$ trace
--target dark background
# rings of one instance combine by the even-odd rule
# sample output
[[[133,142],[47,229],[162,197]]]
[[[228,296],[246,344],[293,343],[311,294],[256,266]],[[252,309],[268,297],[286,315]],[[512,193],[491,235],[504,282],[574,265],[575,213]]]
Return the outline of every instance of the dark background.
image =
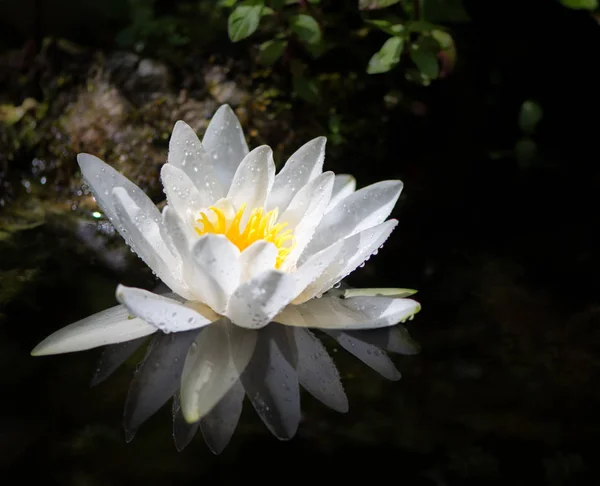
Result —
[[[152,17],[139,13],[139,2],[50,0],[0,1],[0,212],[0,465],[1,477],[63,485],[220,483],[359,480],[417,485],[530,484],[598,484],[597,451],[600,371],[598,209],[598,57],[600,26],[590,11],[569,9],[553,1],[465,1],[469,21],[445,23],[456,44],[457,64],[442,78],[425,87],[406,81],[407,62],[386,74],[368,76],[363,69],[386,37],[380,31],[354,36],[363,25],[355,2],[320,2],[324,33],[338,39],[337,47],[317,59],[304,58],[311,73],[322,81],[321,102],[312,104],[296,96],[285,64],[266,69],[256,62],[256,45],[267,37],[261,33],[233,45],[226,34],[227,11],[209,2],[154,2]],[[423,310],[407,327],[422,347],[421,355],[394,357],[404,379],[391,384],[340,351],[335,355],[350,400],[351,412],[341,417],[303,395],[304,420],[294,441],[282,444],[270,436],[248,405],[231,444],[220,457],[212,456],[199,437],[181,454],[172,445],[168,407],[151,419],[129,445],[124,440],[119,421],[134,363],[97,388],[87,388],[97,351],[35,359],[28,352],[46,335],[79,318],[111,305],[117,282],[152,287],[152,277],[102,221],[95,221],[93,201],[82,192],[74,155],[81,150],[103,156],[160,201],[159,167],[164,162],[172,123],[182,118],[200,132],[220,103],[229,102],[239,114],[251,145],[272,144],[280,162],[308,138],[328,134],[327,169],[355,174],[360,187],[381,179],[400,178],[406,187],[393,214],[401,223],[378,256],[349,278],[352,285],[418,288]],[[523,133],[518,114],[527,99],[540,106],[544,114],[532,134]]]

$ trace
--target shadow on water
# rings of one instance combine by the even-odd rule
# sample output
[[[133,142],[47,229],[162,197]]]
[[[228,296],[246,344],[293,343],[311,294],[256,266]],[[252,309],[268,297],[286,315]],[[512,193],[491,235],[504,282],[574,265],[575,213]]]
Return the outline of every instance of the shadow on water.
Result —
[[[3,476],[63,485],[139,484],[191,484],[197,481],[281,483],[290,479],[340,481],[359,478],[416,485],[527,484],[598,484],[595,454],[600,428],[597,418],[600,371],[598,217],[599,175],[595,158],[598,73],[592,67],[600,35],[594,17],[533,1],[525,4],[493,2],[493,15],[474,2],[466,2],[474,22],[455,31],[463,61],[453,76],[413,95],[426,110],[424,115],[398,107],[387,111],[385,122],[375,115],[382,92],[362,92],[343,106],[343,115],[362,133],[346,145],[329,144],[326,167],[355,175],[362,186],[379,179],[402,178],[406,189],[393,214],[401,223],[380,253],[348,280],[355,287],[418,287],[423,310],[407,328],[424,349],[419,356],[394,356],[404,379],[391,384],[341,350],[334,353],[350,402],[350,413],[340,416],[303,394],[303,418],[297,438],[287,443],[272,438],[246,403],[240,426],[225,453],[214,457],[198,437],[183,453],[176,452],[171,437],[171,407],[165,407],[144,425],[133,442],[126,444],[120,422],[135,359],[99,386],[88,388],[99,350],[44,358],[29,357],[32,347],[54,330],[112,304],[117,283],[153,288],[153,277],[94,214],[93,201],[81,190],[73,159],[76,151],[109,152],[116,165],[159,201],[158,168],[164,158],[172,122],[182,117],[201,132],[221,93],[208,90],[208,79],[234,83],[232,104],[239,104],[245,126],[261,132],[251,136],[250,145],[281,142],[275,153],[288,153],[326,128],[317,109],[301,104],[275,121],[267,119],[245,95],[255,90],[246,67],[239,75],[213,68],[197,73],[156,61],[153,80],[137,80],[128,66],[141,60],[108,50],[99,62],[95,50],[67,53],[50,44],[36,82],[55,97],[29,131],[26,124],[0,128],[2,223],[0,234],[0,352],[2,395],[0,402],[0,466]],[[536,139],[538,157],[530,165],[520,163],[513,149],[520,137],[515,120],[523,100],[536,99],[545,110]],[[10,74],[23,74],[3,55],[0,103],[19,104],[36,92],[15,87]],[[183,80],[190,85],[185,98],[173,87]],[[15,36],[30,32],[15,20]],[[564,27],[557,42],[553,19]],[[80,86],[88,81],[94,88],[82,94]],[[104,46],[106,32],[93,41]],[[189,78],[204,77],[198,88]]]

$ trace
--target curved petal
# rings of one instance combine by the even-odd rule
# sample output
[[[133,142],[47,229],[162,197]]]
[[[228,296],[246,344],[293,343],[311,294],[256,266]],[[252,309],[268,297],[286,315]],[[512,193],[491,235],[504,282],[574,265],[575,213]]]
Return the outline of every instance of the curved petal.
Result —
[[[238,119],[232,109],[227,105],[223,105],[216,111],[209,124],[203,138],[202,142],[205,149],[212,161],[216,173],[224,192],[228,191],[236,171],[241,161],[248,153],[248,147],[244,137],[244,134]]]
[[[376,183],[361,189],[347,196],[324,216],[315,233],[314,237],[307,246],[301,260],[334,243],[338,240],[352,235],[381,223],[388,217],[399,197],[403,186],[401,181],[391,180]]]
[[[279,218],[279,222],[288,224],[290,229],[294,230],[294,247],[286,258],[282,267],[286,269],[295,267],[296,262],[313,236],[315,231],[322,219],[331,195],[331,190],[333,186],[334,176],[332,172],[327,172],[318,176],[301,188],[292,200],[286,210]]]
[[[298,361],[296,367],[299,383],[312,395],[327,406],[339,412],[345,413],[349,410],[348,401],[341,382],[336,366],[319,339],[306,329],[294,328],[293,333],[298,354]]]
[[[160,213],[158,213],[157,220],[153,219],[139,207],[124,188],[118,187],[112,190],[116,213],[121,223],[117,228],[131,248],[154,272],[167,286],[183,297],[189,297],[189,292],[181,277],[181,260],[172,253],[162,237],[161,230],[162,223]]]
[[[237,211],[244,203],[249,210],[256,208],[263,207],[273,184],[275,169],[273,158],[273,153],[270,147],[264,145],[256,148],[246,155],[237,168],[226,198],[232,201]],[[248,212],[244,215],[248,218]]]
[[[153,339],[149,346],[145,357],[136,372],[130,386],[125,406],[124,419],[124,425],[127,441],[132,440],[138,428],[167,402],[175,393],[179,386],[185,357],[199,330],[168,334],[158,333]]]
[[[174,394],[172,407],[173,421],[173,429],[172,434],[177,451],[181,452],[192,441],[198,430],[199,426],[198,422],[190,424],[185,419],[181,410],[180,398],[178,393]]]
[[[184,171],[171,164],[168,163],[163,165],[161,172],[161,178],[168,203],[179,215],[182,220],[186,223],[192,225],[199,216],[199,212],[214,203],[218,199],[213,199],[207,194],[200,192]]]
[[[262,272],[269,269],[275,268],[276,260],[278,253],[277,247],[272,243],[265,240],[258,240],[244,250],[241,254],[240,263],[242,270],[242,277],[241,281],[244,282],[256,276]]]
[[[130,312],[165,333],[175,333],[199,328],[210,324],[214,319],[206,317],[195,310],[172,299],[141,289],[119,285],[116,291],[117,300],[128,308]]]
[[[162,215],[164,232],[162,236],[171,249],[172,253],[177,254],[182,263],[181,273],[183,281],[190,282],[193,274],[193,265],[191,257],[191,242],[196,240],[198,236],[193,229],[191,225],[185,225],[175,210],[167,205],[164,209]],[[193,295],[193,288],[189,288],[189,292]]]
[[[97,364],[90,386],[95,386],[107,379],[111,375],[146,341],[146,337],[142,337],[130,341],[106,346]]]
[[[380,374],[385,378],[392,381],[396,381],[400,379],[401,375],[392,361],[382,349],[355,338],[345,333],[337,331],[327,330],[326,333],[333,337],[344,349],[355,356]]]
[[[411,299],[384,297],[368,297],[340,298],[334,291],[320,298],[316,298],[299,305],[291,305],[284,309],[274,320],[286,325],[325,329],[373,329],[391,326],[411,318],[420,310],[420,304]]]
[[[267,208],[269,210],[276,208],[281,212],[285,211],[291,201],[299,190],[314,178],[321,174],[325,156],[325,152],[326,138],[321,136],[314,139],[308,142],[298,149],[288,160],[280,172],[276,175],[272,190],[268,197]]]
[[[228,444],[237,426],[243,409],[244,389],[239,379],[228,391],[217,405],[205,416],[200,421],[200,427],[204,440],[211,451],[215,454],[220,454]]]
[[[397,224],[397,220],[389,220],[376,226],[362,231],[344,240],[336,242],[332,246],[309,257],[300,269],[325,254],[336,253],[337,257],[333,259],[327,268],[310,284],[300,294],[292,303],[300,304],[326,292],[361,265],[383,245]]]
[[[356,180],[353,176],[346,174],[336,174],[333,188],[332,193],[331,199],[327,208],[326,212],[328,212],[337,205],[340,201],[348,196],[353,193],[356,189]]]
[[[344,331],[344,333],[354,338],[388,351],[405,355],[417,355],[420,351],[420,346],[410,335],[404,326],[399,324],[389,328],[380,328],[371,330],[349,331]]]
[[[169,144],[168,163],[184,171],[201,194],[201,199],[211,201],[205,207],[223,197],[225,193],[217,177],[211,158],[205,150],[193,129],[183,121],[177,121],[174,127]]]
[[[226,314],[232,322],[239,326],[251,329],[258,329],[267,325],[279,311],[293,299],[296,289],[296,281],[293,275],[274,270],[267,270],[239,286],[232,295],[228,305]]]
[[[38,356],[66,353],[90,349],[101,346],[129,341],[154,333],[157,329],[140,319],[132,317],[127,308],[121,305],[113,307],[97,313],[71,324],[55,332],[41,342],[31,351],[31,355]]]
[[[285,330],[280,326],[272,324],[259,331],[255,352],[245,371],[241,376],[241,380],[247,395],[255,410],[269,430],[280,440],[289,440],[296,434],[300,419],[300,398],[297,374],[292,364],[293,360],[289,342]]]
[[[247,365],[254,351],[256,340],[256,332],[238,328],[225,319],[205,329],[194,342],[187,356],[182,377],[180,394],[182,411],[184,417],[188,423],[193,423],[198,421],[208,413],[223,397],[235,383]]]
[[[191,252],[194,263],[194,292],[201,294],[202,301],[206,303],[216,312],[223,315],[226,309],[229,298],[240,282],[241,269],[240,264],[240,250],[223,235],[208,234],[199,238],[192,248]]]

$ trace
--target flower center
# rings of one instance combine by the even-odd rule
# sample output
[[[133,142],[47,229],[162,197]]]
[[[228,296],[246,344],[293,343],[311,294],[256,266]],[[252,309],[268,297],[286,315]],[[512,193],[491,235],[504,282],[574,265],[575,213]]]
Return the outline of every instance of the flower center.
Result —
[[[262,207],[253,209],[244,227],[242,229],[242,220],[247,205],[242,204],[232,220],[228,221],[224,211],[214,206],[208,208],[215,216],[211,220],[205,212],[200,212],[200,218],[195,221],[200,224],[193,226],[199,235],[212,234],[221,234],[225,236],[242,251],[258,240],[264,240],[274,244],[278,251],[275,267],[278,269],[295,245],[292,230],[284,230],[288,223],[277,223],[278,213],[277,208],[267,212]]]

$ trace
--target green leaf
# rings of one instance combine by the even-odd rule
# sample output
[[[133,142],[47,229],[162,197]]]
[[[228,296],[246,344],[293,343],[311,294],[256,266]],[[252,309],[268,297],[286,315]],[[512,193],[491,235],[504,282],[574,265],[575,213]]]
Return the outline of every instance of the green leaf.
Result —
[[[390,6],[394,4],[399,3],[400,0],[359,0],[359,10],[372,10],[384,8]]]
[[[312,16],[304,14],[301,14],[290,17],[290,25],[291,29],[301,40],[310,45],[317,44],[321,41],[322,36],[320,27],[317,21]]]
[[[371,57],[367,69],[367,74],[372,74],[383,73],[388,71],[398,64],[403,49],[404,41],[401,37],[390,37],[383,45],[380,50]]]
[[[259,3],[255,4],[241,5],[235,8],[228,18],[228,33],[229,37],[232,42],[237,42],[246,38],[253,34],[257,29],[260,23],[261,15],[264,5]]]
[[[462,23],[470,21],[470,19],[464,7],[464,0],[423,0],[423,16],[428,22],[447,24]]]
[[[519,115],[519,126],[523,132],[529,135],[533,134],[537,125],[542,118],[543,112],[540,106],[536,102],[531,100],[527,100],[522,104]]]
[[[304,76],[300,76],[298,77],[294,77],[293,82],[293,88],[295,93],[302,98],[307,101],[311,103],[315,104],[321,101],[320,90],[317,82],[313,79],[308,78]]]
[[[273,65],[282,55],[287,45],[287,40],[281,40],[277,39],[267,41],[261,44],[259,50],[259,61],[263,64],[269,66]]]
[[[437,27],[432,23],[425,21],[419,20],[417,21],[412,21],[407,24],[409,31],[414,32],[429,33]]]
[[[218,4],[218,7],[226,8],[230,8],[234,6],[237,2],[237,0],[219,0]]]
[[[414,43],[409,50],[410,57],[421,74],[425,81],[436,79],[439,75],[439,64],[436,51],[431,49],[430,46],[425,46],[424,43]]]
[[[561,4],[568,8],[580,10],[588,10],[592,11],[598,9],[598,0],[560,0]]]
[[[382,20],[373,19],[371,20],[366,20],[367,23],[372,25],[389,34],[395,36],[402,35],[406,29],[404,25],[400,23],[393,23],[388,20]]]

